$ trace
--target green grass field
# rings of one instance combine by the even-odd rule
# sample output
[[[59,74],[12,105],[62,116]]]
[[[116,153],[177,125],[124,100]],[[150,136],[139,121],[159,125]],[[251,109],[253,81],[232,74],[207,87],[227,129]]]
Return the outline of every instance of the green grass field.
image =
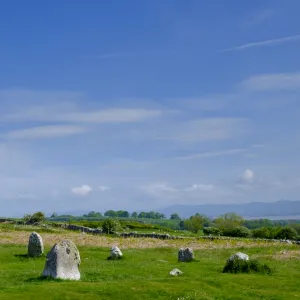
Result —
[[[123,249],[124,259],[117,261],[108,261],[109,248],[82,246],[78,246],[82,262],[80,267],[81,277],[80,282],[45,280],[40,277],[45,261],[45,257],[34,259],[26,257],[26,245],[2,244],[0,248],[0,299],[73,299],[204,299],[266,299],[270,300],[289,299],[300,299],[300,266],[299,247],[283,245],[279,247],[254,247],[246,249],[223,249],[221,244],[218,249],[203,249],[195,251],[197,261],[190,263],[177,263],[177,248],[127,249]],[[274,270],[273,275],[251,274],[223,274],[222,269],[228,257],[238,251],[242,251],[270,265]],[[174,268],[178,268],[185,273],[179,277],[170,277],[169,272]],[[49,251],[50,247],[47,245],[45,251]]]

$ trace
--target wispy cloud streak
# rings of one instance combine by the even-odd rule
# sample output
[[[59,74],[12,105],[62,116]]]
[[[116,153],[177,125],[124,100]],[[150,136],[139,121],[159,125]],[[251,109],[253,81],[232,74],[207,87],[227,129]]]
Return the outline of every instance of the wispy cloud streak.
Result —
[[[177,157],[177,159],[184,160],[199,159],[204,158],[208,158],[222,156],[235,155],[246,152],[248,150],[246,149],[230,149],[226,150],[213,152],[205,152],[191,155],[182,157]]]
[[[226,52],[241,51],[246,50],[250,48],[259,47],[263,47],[277,45],[289,42],[297,41],[300,40],[300,35],[296,35],[294,36],[285,37],[283,38],[273,39],[257,42],[253,42],[238,46],[230,48],[220,50],[219,52]]]

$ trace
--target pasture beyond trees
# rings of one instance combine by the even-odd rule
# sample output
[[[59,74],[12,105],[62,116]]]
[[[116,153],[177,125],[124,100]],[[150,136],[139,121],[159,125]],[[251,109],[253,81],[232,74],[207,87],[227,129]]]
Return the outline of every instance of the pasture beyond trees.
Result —
[[[45,241],[45,253],[49,251],[53,243],[65,238],[69,238],[75,242],[79,249],[82,262],[80,266],[81,280],[77,282],[45,279],[40,277],[45,263],[45,254],[41,257],[35,258],[28,258],[26,254],[29,231],[10,231],[2,230],[0,225],[0,300],[19,299],[25,300],[34,299],[161,299],[204,299],[208,300],[217,299],[267,299],[300,299],[299,279],[300,275],[300,246],[268,242],[264,243],[244,240],[236,241],[201,241],[179,240],[161,241],[153,239],[127,239],[105,236],[95,236],[79,233],[60,231],[53,233],[40,233]],[[252,258],[268,264],[274,271],[271,275],[253,274],[225,274],[221,272],[229,256],[240,251],[246,253]],[[178,248],[182,246],[193,246],[196,261],[189,263],[178,263],[177,258]],[[111,245],[119,245],[125,258],[117,261],[107,259]],[[175,268],[179,269],[184,273],[177,277],[170,276],[169,272]]]

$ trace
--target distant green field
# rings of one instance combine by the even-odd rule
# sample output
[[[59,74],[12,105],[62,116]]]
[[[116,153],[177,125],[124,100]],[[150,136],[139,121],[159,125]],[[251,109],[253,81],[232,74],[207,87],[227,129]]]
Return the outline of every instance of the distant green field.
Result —
[[[0,245],[0,299],[20,299],[24,300],[41,299],[86,299],[205,299],[209,300],[214,299],[224,300],[229,299],[264,299],[269,300],[290,299],[300,299],[300,270],[299,247],[283,245],[279,248],[266,247],[262,248],[236,249],[208,249],[195,251],[197,261],[190,263],[177,263],[177,249],[166,248],[154,249],[123,249],[124,259],[117,261],[108,261],[109,249],[97,247],[78,246],[82,262],[80,268],[82,277],[79,282],[44,280],[40,278],[46,258],[31,259],[26,257],[26,245]],[[236,251],[243,251],[270,265],[274,270],[274,274],[270,275],[252,274],[223,274],[222,269],[227,258]],[[169,272],[174,268],[178,268],[185,273],[179,277],[170,277]],[[46,247],[46,252],[51,248]],[[282,252],[285,248],[287,252]]]

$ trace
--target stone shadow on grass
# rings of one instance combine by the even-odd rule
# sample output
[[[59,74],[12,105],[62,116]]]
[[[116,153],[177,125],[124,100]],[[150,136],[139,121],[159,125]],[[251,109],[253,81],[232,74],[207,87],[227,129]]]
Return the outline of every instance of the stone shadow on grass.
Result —
[[[37,276],[39,277],[30,278],[24,281],[30,283],[49,282],[62,282],[67,280],[59,279],[55,279],[51,277],[41,276]]]
[[[116,261],[120,260],[124,260],[124,257],[122,256],[115,258],[114,258],[110,256],[109,257],[108,256],[106,260]]]
[[[19,260],[23,260],[38,259],[45,259],[45,255],[44,254],[40,256],[34,257],[32,257],[27,254],[14,254],[14,257],[21,259]]]
[[[14,258],[15,257],[22,259],[28,259],[31,258],[27,255],[29,254],[14,254]]]
[[[185,262],[179,261],[177,261],[178,263],[183,264],[196,263],[200,263],[200,260],[196,259],[193,259],[189,261],[183,261]]]

